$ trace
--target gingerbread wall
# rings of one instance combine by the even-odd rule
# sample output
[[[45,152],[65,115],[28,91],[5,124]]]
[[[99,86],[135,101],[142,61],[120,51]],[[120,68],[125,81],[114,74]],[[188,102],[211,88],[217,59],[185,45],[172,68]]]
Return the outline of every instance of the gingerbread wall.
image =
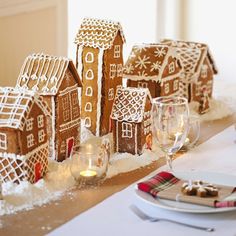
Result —
[[[29,152],[32,151],[39,146],[48,142],[47,127],[46,117],[45,115],[39,106],[35,103],[32,106],[31,110],[27,118],[29,121],[29,119],[33,119],[32,124],[32,128],[31,130],[27,130],[27,126],[26,123],[22,132],[20,132],[20,138],[19,142],[22,156],[23,155],[25,155]],[[34,141],[32,146],[30,146],[28,145],[27,140],[27,136],[32,134],[34,138]],[[38,123],[38,119],[37,121],[39,115],[42,115],[43,117],[43,126],[41,127],[39,127]],[[39,131],[42,130],[43,130],[44,136],[43,141],[40,142],[39,139]]]
[[[7,150],[3,149],[0,148],[0,152],[4,153],[5,152],[9,153],[13,153],[21,155],[21,152],[19,146],[19,139],[20,137],[18,136],[20,131],[18,130],[13,129],[9,128],[0,128],[0,133],[2,133],[6,134],[7,140]]]
[[[205,88],[208,90],[208,96],[210,97],[212,96],[213,84],[213,76],[214,74],[210,63],[208,58],[207,56],[204,60],[203,64],[202,64],[199,76],[197,82],[192,84],[190,88],[192,99],[191,101],[196,101],[200,102],[201,97],[202,93],[202,89]],[[203,67],[207,68],[205,73]]]
[[[119,31],[118,33],[113,43],[113,44],[112,48],[105,51],[104,54],[103,60],[104,60],[103,68],[103,72],[104,78],[103,76],[102,91],[102,95],[101,108],[102,114],[100,122],[100,134],[101,136],[107,134],[109,131],[111,123],[110,118],[113,102],[116,92],[117,86],[122,85],[122,80],[123,58],[123,42]],[[120,56],[116,58],[114,57],[115,53],[115,48],[116,44],[120,46]],[[114,78],[111,69],[111,64],[116,65],[116,69],[114,73]],[[113,97],[109,96],[109,92],[113,91]]]
[[[81,108],[81,118],[84,119],[89,118],[91,121],[91,127],[86,127],[94,134],[96,134],[97,113],[98,92],[98,59],[99,49],[90,47],[85,47],[83,48],[82,57],[82,62],[83,66],[82,73],[82,77],[83,87],[82,91]],[[86,56],[89,52],[90,53],[94,56],[93,62],[86,62]],[[94,75],[93,79],[86,79],[86,73],[90,70],[92,70]],[[86,112],[85,108],[87,103],[91,103],[92,107],[91,111],[87,110]],[[92,94],[90,95],[86,95],[86,92],[88,88],[92,88]]]

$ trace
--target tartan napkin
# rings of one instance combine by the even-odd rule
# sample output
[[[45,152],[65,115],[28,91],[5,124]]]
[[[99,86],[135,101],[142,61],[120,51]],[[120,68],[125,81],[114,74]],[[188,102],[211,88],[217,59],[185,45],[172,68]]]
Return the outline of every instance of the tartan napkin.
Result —
[[[184,181],[177,178],[172,174],[164,171],[157,174],[153,177],[143,182],[138,183],[138,189],[145,192],[150,194],[154,197],[157,197],[172,200],[176,200],[178,194],[178,201],[181,201],[196,204],[204,205],[217,208],[228,207],[236,207],[236,199],[227,200],[227,198],[235,189],[234,187],[230,187],[222,186],[218,185],[219,191],[219,196],[215,197],[210,197],[202,198],[195,196],[190,196],[182,194],[181,187]]]

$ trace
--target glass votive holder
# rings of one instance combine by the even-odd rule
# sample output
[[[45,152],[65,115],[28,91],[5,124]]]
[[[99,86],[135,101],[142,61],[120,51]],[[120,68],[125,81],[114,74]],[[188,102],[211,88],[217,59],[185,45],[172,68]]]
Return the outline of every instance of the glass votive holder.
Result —
[[[78,151],[74,151],[72,155],[71,173],[74,178],[80,187],[93,186],[97,186],[97,185],[102,183],[106,176],[107,171],[108,167],[108,154],[106,150],[101,145],[100,147],[92,144],[84,144]]]
[[[198,140],[199,140],[200,134],[200,120],[198,116],[196,115],[190,115],[189,118],[189,127],[187,136],[185,140],[185,142],[181,149],[182,151],[186,151],[192,148],[196,145]]]

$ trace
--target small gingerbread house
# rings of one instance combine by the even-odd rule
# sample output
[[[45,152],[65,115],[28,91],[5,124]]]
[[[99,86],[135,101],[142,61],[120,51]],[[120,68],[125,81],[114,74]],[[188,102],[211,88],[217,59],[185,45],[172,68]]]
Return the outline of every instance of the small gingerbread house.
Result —
[[[152,97],[167,96],[177,95],[179,91],[179,82],[182,68],[180,62],[176,53],[174,49],[166,45],[156,44],[144,44],[142,45],[137,45],[133,46],[132,50],[124,68],[124,77],[128,79],[127,82],[127,87],[148,88]]]
[[[112,129],[113,134],[114,150],[116,152],[127,152],[133,154],[137,154],[142,155],[144,148],[151,149],[152,143],[151,116],[151,111],[152,107],[151,98],[148,88],[121,88],[117,90],[117,91],[113,106],[111,115],[112,123],[113,128]]]
[[[32,54],[27,57],[22,67],[17,83],[17,88],[23,88],[32,90],[37,92],[41,95],[52,111],[52,115],[48,122],[50,141],[50,157],[59,161],[61,161],[70,156],[72,149],[78,147],[80,143],[80,109],[78,95],[78,88],[82,86],[78,73],[72,61],[64,57],[59,57],[42,54]]]
[[[47,172],[48,166],[49,143],[48,141],[46,117],[51,115],[50,110],[41,97],[36,94],[32,91],[5,87],[0,89],[0,182],[5,182],[10,181],[18,183],[23,180],[27,180],[33,183],[40,179]]]
[[[83,82],[83,86],[81,102],[81,117],[84,119],[85,127],[89,129],[94,135],[99,136],[107,134],[111,128],[110,115],[116,90],[122,83],[123,61],[123,44],[125,40],[120,22],[115,22],[108,20],[85,18],[81,25],[75,40],[77,47],[76,61],[76,66]]]
[[[177,41],[166,39],[161,41],[163,44],[168,45],[175,48],[178,55],[181,61],[183,68],[183,73],[181,77],[180,90],[180,94],[185,97],[188,98],[189,102],[194,101],[201,103],[201,100],[207,97],[212,98],[213,82],[213,78],[216,73],[217,75],[217,69],[212,56],[207,45],[202,43],[191,42],[183,41]]]

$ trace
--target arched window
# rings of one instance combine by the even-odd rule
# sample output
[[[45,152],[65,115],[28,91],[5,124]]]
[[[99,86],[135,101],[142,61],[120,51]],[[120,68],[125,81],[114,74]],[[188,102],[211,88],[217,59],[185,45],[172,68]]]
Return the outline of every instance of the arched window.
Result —
[[[91,102],[87,102],[85,106],[85,111],[90,112],[92,111],[92,103]]]
[[[91,80],[94,79],[94,74],[92,69],[88,69],[85,76],[87,80]]]
[[[85,95],[88,96],[92,96],[93,94],[93,90],[91,86],[87,87],[86,86],[86,90]]]
[[[85,120],[85,127],[89,128],[90,126],[91,128],[91,121],[90,117],[86,117]]]
[[[92,52],[88,52],[85,57],[86,64],[87,63],[93,63],[94,61],[94,54]]]

